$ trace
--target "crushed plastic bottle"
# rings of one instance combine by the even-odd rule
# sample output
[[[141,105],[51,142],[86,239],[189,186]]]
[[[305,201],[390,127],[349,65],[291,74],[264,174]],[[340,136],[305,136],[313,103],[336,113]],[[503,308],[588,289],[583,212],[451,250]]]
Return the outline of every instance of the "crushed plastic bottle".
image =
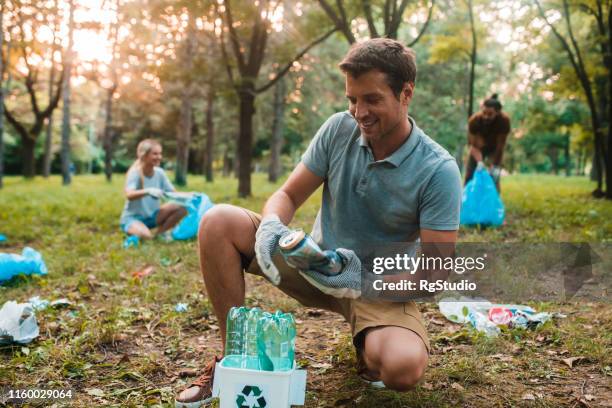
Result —
[[[470,310],[468,314],[468,320],[476,330],[484,333],[490,337],[496,337],[502,331],[483,314],[476,311]]]

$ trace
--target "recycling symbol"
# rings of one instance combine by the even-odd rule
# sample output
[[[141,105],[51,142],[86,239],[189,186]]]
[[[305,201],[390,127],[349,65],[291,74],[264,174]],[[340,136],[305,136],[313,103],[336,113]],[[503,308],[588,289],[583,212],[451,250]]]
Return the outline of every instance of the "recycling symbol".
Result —
[[[236,408],[265,408],[267,405],[266,399],[264,397],[260,388],[256,386],[251,386],[247,385],[243,388],[241,393],[237,394],[236,403]]]

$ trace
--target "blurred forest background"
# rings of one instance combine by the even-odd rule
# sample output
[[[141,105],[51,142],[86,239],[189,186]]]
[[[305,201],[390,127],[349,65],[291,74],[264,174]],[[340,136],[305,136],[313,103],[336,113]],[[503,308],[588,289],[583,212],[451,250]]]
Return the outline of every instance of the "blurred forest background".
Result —
[[[217,172],[238,177],[238,196],[251,195],[251,172],[266,172],[272,182],[291,170],[320,125],[330,114],[347,108],[343,76],[336,66],[351,44],[369,37],[395,37],[416,50],[418,67],[417,85],[410,112],[420,127],[452,153],[462,165],[465,154],[467,119],[491,93],[497,93],[513,123],[503,167],[510,173],[548,173],[589,177],[598,183],[593,195],[612,197],[610,112],[611,108],[611,2],[603,0],[530,0],[518,1],[452,0],[367,0],[241,1],[215,0],[1,0],[0,185],[3,175],[44,176],[60,172],[66,185],[74,173],[105,173],[108,180],[127,169],[134,159],[137,141],[149,137],[158,138],[164,145],[165,167],[173,172],[177,185],[186,185],[189,177],[204,177],[211,182]]]

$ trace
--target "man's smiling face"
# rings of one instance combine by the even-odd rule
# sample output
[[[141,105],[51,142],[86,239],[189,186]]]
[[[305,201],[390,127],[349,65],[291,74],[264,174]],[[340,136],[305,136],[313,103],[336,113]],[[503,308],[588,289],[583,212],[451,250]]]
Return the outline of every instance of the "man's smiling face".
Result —
[[[388,84],[384,73],[377,70],[371,70],[355,78],[350,74],[346,73],[346,95],[349,101],[349,111],[357,121],[362,134],[369,142],[383,140],[401,126],[402,122],[407,119],[407,109],[412,96],[412,85],[406,84],[398,99]]]

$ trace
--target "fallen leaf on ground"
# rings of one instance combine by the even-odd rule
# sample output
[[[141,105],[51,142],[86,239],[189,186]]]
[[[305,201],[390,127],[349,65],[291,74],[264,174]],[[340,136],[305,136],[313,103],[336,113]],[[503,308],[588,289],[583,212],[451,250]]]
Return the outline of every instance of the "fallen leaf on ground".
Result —
[[[429,320],[431,321],[430,322],[436,325],[444,326],[447,324],[443,321],[438,319],[433,318]]]
[[[451,388],[452,388],[458,391],[465,391],[465,388],[458,383],[455,382],[451,384]]]
[[[105,395],[104,391],[98,388],[88,388],[90,389],[85,389],[86,393],[89,395],[98,397],[102,397]]]
[[[585,358],[580,356],[578,357],[572,357],[561,360],[570,368],[573,368],[575,362],[576,363],[579,361],[584,359]]]
[[[180,378],[185,377],[195,376],[198,374],[198,370],[194,369],[181,369],[178,374]]]
[[[422,384],[421,387],[422,388],[430,391],[434,389],[433,384],[426,382]]]

